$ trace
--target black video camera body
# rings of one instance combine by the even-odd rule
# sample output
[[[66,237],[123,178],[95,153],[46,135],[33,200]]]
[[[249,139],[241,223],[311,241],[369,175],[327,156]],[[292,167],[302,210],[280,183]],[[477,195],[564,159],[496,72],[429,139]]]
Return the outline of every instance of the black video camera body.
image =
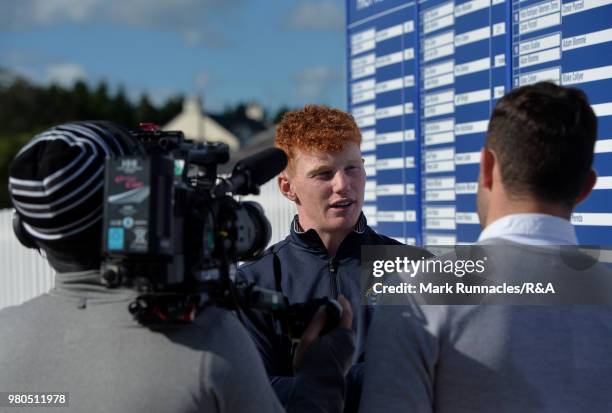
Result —
[[[319,306],[326,305],[328,316],[326,332],[337,325],[343,310],[335,300],[320,299],[291,305],[282,293],[233,282],[230,274],[238,261],[255,258],[264,250],[271,237],[270,225],[260,206],[254,202],[238,202],[232,195],[258,194],[261,185],[282,171],[287,163],[286,155],[280,149],[270,148],[238,162],[229,178],[222,178],[217,175],[217,166],[229,160],[229,147],[221,143],[196,143],[186,140],[182,132],[161,131],[151,124],[143,124],[141,130],[131,133],[138,145],[136,153],[106,160],[103,230],[103,248],[102,281],[111,288],[123,285],[135,286],[142,293],[128,308],[140,322],[150,325],[191,321],[204,306],[211,303],[245,312],[249,317],[252,308],[269,313],[282,320],[286,328],[286,335],[296,338],[301,335]]]
[[[270,225],[258,204],[251,202],[237,202],[231,192],[222,189],[229,187],[217,175],[217,166],[229,160],[229,147],[221,143],[196,143],[185,140],[182,132],[166,132],[150,127],[132,134],[140,144],[140,153],[107,160],[105,182],[104,228],[103,251],[105,258],[103,266],[103,281],[111,287],[130,281],[145,284],[150,291],[196,291],[209,282],[223,282],[224,275],[218,272],[238,261],[251,258],[263,251],[270,238]]]

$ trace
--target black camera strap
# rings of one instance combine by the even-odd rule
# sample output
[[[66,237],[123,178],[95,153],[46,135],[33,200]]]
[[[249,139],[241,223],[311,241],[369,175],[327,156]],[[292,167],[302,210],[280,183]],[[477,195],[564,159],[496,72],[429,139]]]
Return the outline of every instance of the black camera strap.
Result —
[[[282,292],[282,288],[281,283],[282,279],[281,264],[280,260],[278,256],[274,251],[273,254],[273,267],[275,283],[275,287],[277,292]]]
[[[282,366],[287,368],[287,374],[293,374],[293,356],[296,347],[290,337],[288,323],[287,319],[281,319],[273,317],[274,321],[280,324],[281,331],[280,334],[276,334],[277,341],[278,345],[281,350],[282,357],[284,358]],[[272,251],[273,257],[273,268],[276,291],[282,293],[282,271],[280,258],[278,256],[275,251]]]

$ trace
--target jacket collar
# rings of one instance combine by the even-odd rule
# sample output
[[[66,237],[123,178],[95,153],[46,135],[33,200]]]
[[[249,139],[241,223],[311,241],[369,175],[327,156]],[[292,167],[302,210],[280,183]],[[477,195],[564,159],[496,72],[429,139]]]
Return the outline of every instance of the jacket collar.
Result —
[[[326,255],[328,255],[327,250],[315,229],[304,230],[300,225],[298,215],[296,214],[291,224],[288,240],[304,248]],[[355,247],[359,248],[366,236],[368,228],[366,219],[363,213],[361,213],[355,226],[352,232],[348,234],[341,244],[336,255],[337,257],[343,255],[343,251],[347,251],[347,247]]]
[[[56,273],[55,278],[55,285],[50,294],[70,297],[99,303],[121,301],[133,298],[140,294],[134,289],[125,287],[113,288],[108,288],[102,284],[100,270],[89,270],[85,271],[60,273]]]
[[[569,220],[547,214],[537,213],[523,213],[507,215],[496,220],[487,226],[480,234],[478,241],[483,242],[493,238],[503,238],[518,243],[530,245],[576,245],[577,241],[574,227]]]

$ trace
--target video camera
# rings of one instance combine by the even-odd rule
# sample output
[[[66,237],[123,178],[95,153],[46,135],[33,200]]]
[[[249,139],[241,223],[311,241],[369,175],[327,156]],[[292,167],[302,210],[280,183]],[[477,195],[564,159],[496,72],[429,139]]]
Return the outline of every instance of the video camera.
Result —
[[[319,306],[327,303],[329,325],[335,326],[340,318],[341,308],[338,303],[327,299],[290,305],[286,297],[280,293],[244,283],[235,283],[231,277],[237,261],[255,258],[264,250],[271,237],[271,229],[261,207],[256,202],[238,202],[233,195],[258,194],[260,185],[273,178],[286,167],[287,159],[283,151],[275,148],[267,149],[238,162],[228,179],[217,176],[217,166],[229,160],[229,147],[222,143],[196,143],[185,139],[180,131],[165,132],[150,124],[141,124],[141,129],[131,134],[139,144],[135,154],[108,159],[106,165],[103,228],[103,249],[102,280],[110,288],[125,285],[136,287],[141,294],[130,306],[130,310],[139,321],[146,324],[190,322],[205,305],[214,304],[250,314],[253,309],[273,314],[285,320],[289,335],[299,337]]]

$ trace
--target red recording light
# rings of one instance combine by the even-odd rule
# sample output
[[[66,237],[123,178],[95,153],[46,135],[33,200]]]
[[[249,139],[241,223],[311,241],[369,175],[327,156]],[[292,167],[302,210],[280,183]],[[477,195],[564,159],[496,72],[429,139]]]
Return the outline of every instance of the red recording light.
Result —
[[[160,128],[157,124],[149,122],[140,122],[139,125],[140,130],[148,132],[154,132],[159,130]]]

